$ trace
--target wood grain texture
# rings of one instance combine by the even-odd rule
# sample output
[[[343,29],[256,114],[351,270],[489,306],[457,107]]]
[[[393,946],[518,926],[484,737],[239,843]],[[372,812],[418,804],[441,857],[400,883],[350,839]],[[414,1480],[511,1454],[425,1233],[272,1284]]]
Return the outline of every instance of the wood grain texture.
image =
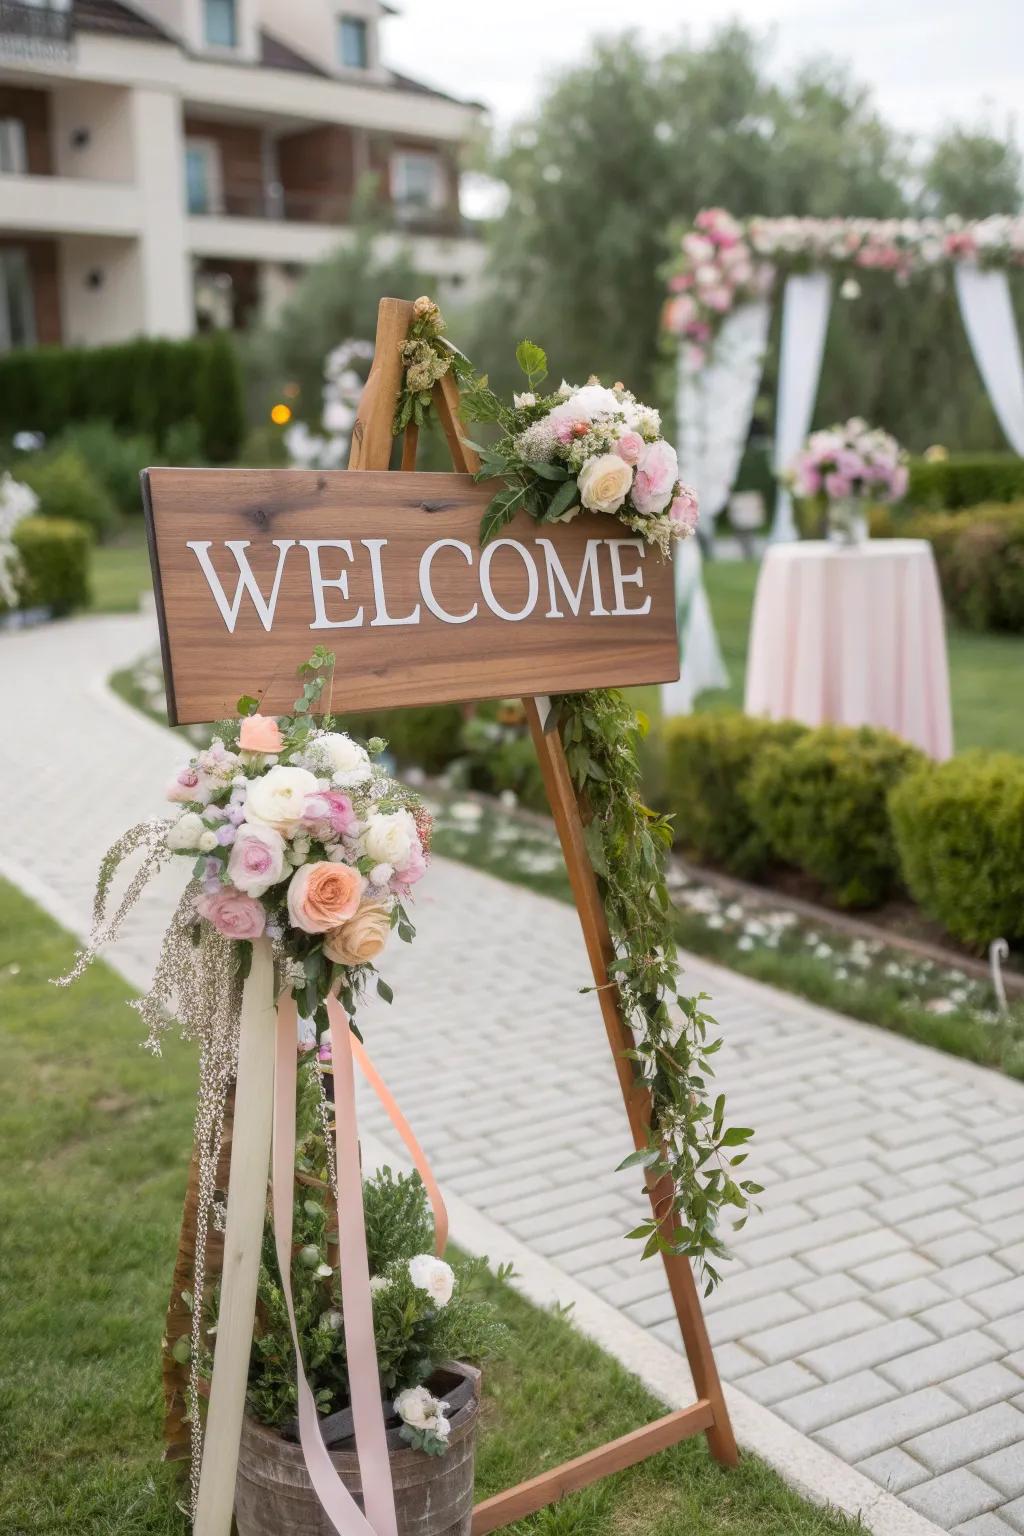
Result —
[[[265,713],[288,713],[297,691],[296,669],[321,642],[337,654],[332,703],[336,712],[662,682],[679,675],[672,566],[655,552],[626,546],[629,534],[614,517],[582,514],[569,524],[539,525],[523,514],[502,532],[518,546],[495,548],[488,560],[492,607],[482,584],[479,522],[494,487],[475,483],[468,474],[152,469],[145,474],[147,514],[171,720],[176,723],[217,720],[233,713],[240,694],[256,694]],[[248,541],[244,553],[263,596],[269,599],[281,560],[282,577],[268,632],[249,593],[242,595],[233,634],[226,625],[191,542],[210,541],[209,559],[230,604],[240,575],[227,541]],[[316,627],[309,551],[299,540],[348,540],[353,553],[327,546],[318,555],[325,582],[347,573],[347,593],[327,586],[323,614],[334,623],[363,616],[357,627]],[[600,604],[587,577],[578,616],[549,567],[546,540],[573,590],[580,582],[587,553],[596,549]],[[434,554],[429,577],[436,602],[450,615],[477,614],[465,623],[447,623],[428,608],[421,578],[421,560],[428,547],[443,539],[457,540],[467,548],[443,547]],[[403,620],[419,609],[419,623],[382,623],[367,540],[380,540],[380,570],[388,618]],[[627,580],[617,607],[613,563],[616,550]],[[528,607],[533,580],[536,597],[527,617],[510,621],[493,608],[516,614]],[[649,613],[621,612],[640,608],[649,596]],[[276,541],[296,541],[285,553]],[[643,587],[628,580],[637,571]]]

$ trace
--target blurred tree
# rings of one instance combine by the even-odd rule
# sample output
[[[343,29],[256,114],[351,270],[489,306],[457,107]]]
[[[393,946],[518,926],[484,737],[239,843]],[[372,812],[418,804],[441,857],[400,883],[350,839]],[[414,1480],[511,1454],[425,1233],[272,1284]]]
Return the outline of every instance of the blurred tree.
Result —
[[[526,334],[546,345],[556,378],[619,377],[666,408],[670,401],[669,371],[658,365],[657,336],[669,226],[717,203],[742,216],[758,213],[887,217],[918,210],[912,199],[911,145],[880,118],[868,92],[835,63],[813,62],[782,84],[769,75],[767,47],[757,35],[735,23],[719,31],[704,48],[688,43],[651,53],[628,36],[598,42],[586,63],[558,78],[533,116],[518,123],[493,158],[492,171],[509,186],[508,206],[491,228],[485,294],[459,332],[500,389],[515,378],[512,348]],[[890,279],[870,276],[857,302],[834,304],[817,420],[859,412],[888,426],[918,449],[932,441],[1001,447],[1001,438],[974,371],[949,285],[934,290],[923,281],[901,290]],[[994,137],[953,131],[944,138],[925,171],[921,207],[962,197],[965,216],[1006,210],[1009,189],[1020,180],[1015,151]],[[775,356],[769,357],[761,416],[770,412]]]
[[[971,130],[955,125],[940,135],[923,169],[921,202],[925,211],[941,215],[958,214],[966,218],[981,218],[992,213],[1015,213],[1021,210],[1024,172],[1020,150],[1009,134],[1002,139],[990,130]]]

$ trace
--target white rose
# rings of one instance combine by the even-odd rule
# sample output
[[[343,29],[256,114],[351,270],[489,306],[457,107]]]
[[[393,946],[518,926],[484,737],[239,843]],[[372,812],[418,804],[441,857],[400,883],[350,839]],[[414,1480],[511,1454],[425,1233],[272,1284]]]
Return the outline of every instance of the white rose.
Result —
[[[185,812],[172,826],[165,835],[166,846],[175,851],[183,851],[197,849],[205,830],[203,820],[196,812]]]
[[[578,477],[578,487],[583,505],[592,511],[610,513],[617,511],[622,505],[631,488],[633,473],[632,468],[617,454],[610,453],[596,456],[585,463]]]
[[[371,884],[382,887],[388,885],[394,873],[394,867],[388,863],[379,863],[373,867],[369,876]]]
[[[421,1385],[403,1390],[394,1400],[394,1409],[401,1419],[412,1428],[423,1429],[430,1427],[438,1406],[437,1401],[425,1387]]]
[[[386,1276],[382,1275],[371,1276],[369,1283],[371,1294],[377,1294],[388,1289],[391,1283],[390,1279]]]
[[[208,829],[203,831],[199,839],[198,848],[201,853],[208,853],[214,850],[218,845],[217,834]]]
[[[455,1278],[452,1268],[444,1261],[431,1254],[422,1254],[414,1257],[408,1261],[408,1269],[411,1282],[415,1287],[428,1293],[438,1308],[444,1308],[450,1301],[454,1286]]]
[[[243,824],[238,828],[229,857],[227,871],[232,884],[249,896],[256,898],[261,896],[272,886],[281,881],[285,874],[285,844],[280,834],[271,827],[261,824]]]
[[[323,733],[316,738],[315,744],[327,757],[331,765],[333,782],[340,787],[351,788],[367,782],[372,775],[372,767],[366,750],[345,733]]]
[[[245,819],[249,822],[266,825],[286,836],[290,835],[298,825],[303,814],[306,798],[316,791],[316,777],[306,769],[276,765],[260,778],[249,781],[245,807]]]
[[[402,868],[408,863],[417,835],[415,823],[407,810],[401,809],[389,814],[374,814],[369,817],[362,837],[364,853],[378,864],[389,864],[394,868]]]

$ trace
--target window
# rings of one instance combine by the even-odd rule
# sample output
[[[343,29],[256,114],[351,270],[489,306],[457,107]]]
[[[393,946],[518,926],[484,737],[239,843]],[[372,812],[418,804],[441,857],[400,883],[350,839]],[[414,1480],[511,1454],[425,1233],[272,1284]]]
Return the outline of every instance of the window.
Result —
[[[435,211],[444,207],[446,199],[445,182],[441,162],[436,154],[425,151],[401,151],[393,155],[391,170],[392,197],[399,210],[413,213]]]
[[[346,68],[365,70],[369,64],[368,41],[368,28],[366,20],[342,15],[339,19],[338,30],[339,62]]]
[[[186,141],[185,157],[187,210],[189,214],[209,214],[221,212],[222,206],[220,164],[218,146],[213,140],[191,139]]]
[[[236,0],[204,0],[204,31],[206,44],[211,47],[228,48],[235,48],[237,44]]]
[[[27,170],[27,159],[25,125],[18,117],[0,118],[0,174],[25,174]]]
[[[36,341],[32,279],[26,252],[18,247],[0,247],[0,354],[21,347],[32,347]]]

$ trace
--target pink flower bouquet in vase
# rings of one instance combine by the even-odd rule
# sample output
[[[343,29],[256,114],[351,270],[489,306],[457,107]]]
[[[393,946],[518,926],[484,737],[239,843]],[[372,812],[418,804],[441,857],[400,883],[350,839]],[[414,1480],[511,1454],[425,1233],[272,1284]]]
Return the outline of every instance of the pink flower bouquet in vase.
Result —
[[[907,456],[893,437],[879,428],[870,428],[863,419],[858,417],[811,434],[784,477],[794,496],[811,509],[814,531],[840,547],[855,547],[869,538],[869,507],[873,504],[890,504],[904,499],[908,484]]]

